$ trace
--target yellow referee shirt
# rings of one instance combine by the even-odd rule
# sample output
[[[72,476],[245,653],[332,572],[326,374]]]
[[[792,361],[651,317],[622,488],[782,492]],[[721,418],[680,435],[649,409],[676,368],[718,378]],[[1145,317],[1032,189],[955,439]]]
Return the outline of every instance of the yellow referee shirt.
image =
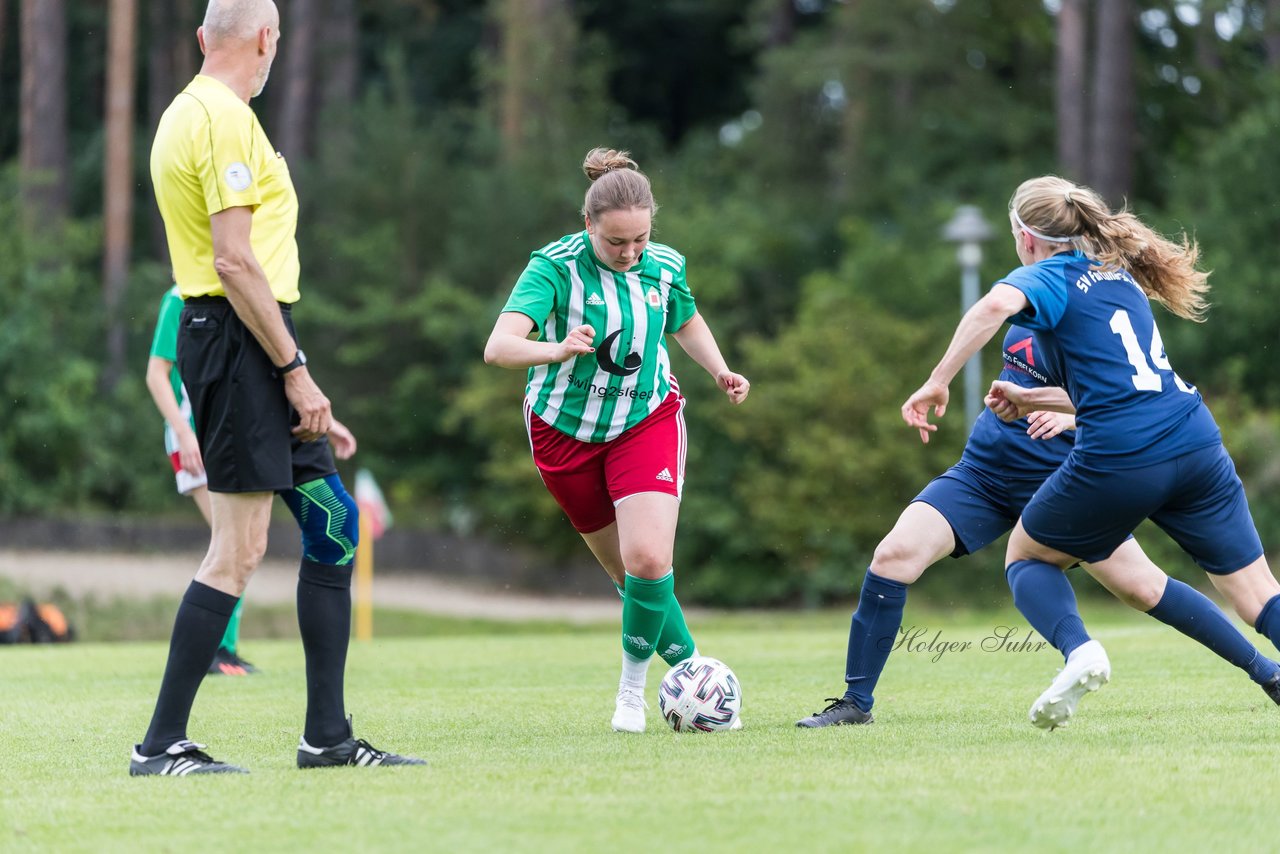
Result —
[[[231,207],[250,207],[253,211],[251,241],[253,253],[264,271],[277,301],[290,304],[299,300],[299,262],[296,237],[298,202],[284,158],[274,150],[250,107],[223,83],[209,76],[197,75],[161,116],[151,153],[151,175],[159,209],[163,218],[177,285],[183,298],[226,294],[214,269],[210,216]]]

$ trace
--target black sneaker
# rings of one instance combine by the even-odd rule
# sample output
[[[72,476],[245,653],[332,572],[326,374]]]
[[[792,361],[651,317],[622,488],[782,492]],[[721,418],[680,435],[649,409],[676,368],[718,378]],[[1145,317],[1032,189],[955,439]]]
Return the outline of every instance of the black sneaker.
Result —
[[[205,746],[185,739],[170,746],[164,753],[151,757],[144,756],[140,752],[141,745],[135,745],[130,764],[130,776],[158,775],[165,776],[185,776],[191,774],[230,773],[249,773],[246,769],[215,760],[204,751]]]
[[[1262,684],[1261,686],[1265,693],[1278,705],[1280,705],[1280,674],[1278,674],[1267,682]]]
[[[214,675],[243,676],[250,672],[255,672],[251,665],[246,668],[246,662],[224,648],[219,647],[209,668],[208,673]]]
[[[336,745],[325,748],[314,747],[308,744],[304,738],[300,738],[297,754],[297,762],[299,769],[346,766],[413,765],[427,765],[426,760],[403,756],[378,750],[364,740],[353,738],[352,719],[349,715],[347,720],[348,728],[348,738]]]
[[[241,669],[243,673],[240,675],[259,673],[259,669],[241,657],[235,652],[229,653],[229,660],[231,664]]]
[[[843,725],[862,725],[874,723],[874,719],[871,712],[863,711],[850,701],[844,698],[827,698],[828,706],[822,710],[797,722],[795,726],[803,728],[816,728]]]

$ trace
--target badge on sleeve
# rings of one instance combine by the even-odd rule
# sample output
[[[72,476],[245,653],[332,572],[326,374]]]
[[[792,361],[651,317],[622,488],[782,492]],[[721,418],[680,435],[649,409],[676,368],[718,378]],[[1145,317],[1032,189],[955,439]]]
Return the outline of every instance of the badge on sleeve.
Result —
[[[228,166],[224,174],[226,182],[233,192],[242,192],[250,187],[252,180],[252,174],[247,166],[241,162],[234,162]]]

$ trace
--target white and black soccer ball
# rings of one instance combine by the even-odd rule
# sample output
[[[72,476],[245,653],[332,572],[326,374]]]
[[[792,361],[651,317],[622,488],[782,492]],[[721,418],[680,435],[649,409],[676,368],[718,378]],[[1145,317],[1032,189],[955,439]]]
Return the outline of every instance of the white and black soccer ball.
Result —
[[[728,666],[715,658],[696,656],[679,663],[666,674],[659,689],[659,707],[664,718],[673,729],[679,732],[706,732],[728,730],[737,718],[741,707],[741,689],[737,678]]]

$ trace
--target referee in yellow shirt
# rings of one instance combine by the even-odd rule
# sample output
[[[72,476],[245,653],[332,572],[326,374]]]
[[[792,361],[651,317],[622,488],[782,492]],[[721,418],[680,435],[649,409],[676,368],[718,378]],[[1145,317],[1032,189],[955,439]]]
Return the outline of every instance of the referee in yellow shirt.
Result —
[[[273,492],[282,496],[302,528],[303,555],[297,590],[298,619],[306,658],[307,711],[296,759],[301,768],[347,765],[425,764],[420,760],[380,751],[354,736],[344,707],[343,682],[349,636],[351,563],[356,546],[358,510],[338,477],[327,437],[332,421],[329,402],[309,374],[291,319],[291,307],[299,298],[299,260],[295,237],[298,203],[285,161],[272,147],[247,102],[263,90],[280,39],[279,14],[272,0],[211,0],[197,37],[205,58],[199,75],[179,94],[161,118],[151,154],[151,172],[183,304],[177,346],[178,367],[188,391],[210,490],[212,525],[211,548],[179,605],[159,696],[147,735],[132,751],[131,775],[178,775],[245,771],[215,760],[187,736],[188,717],[198,689],[243,590],[265,551]]]

